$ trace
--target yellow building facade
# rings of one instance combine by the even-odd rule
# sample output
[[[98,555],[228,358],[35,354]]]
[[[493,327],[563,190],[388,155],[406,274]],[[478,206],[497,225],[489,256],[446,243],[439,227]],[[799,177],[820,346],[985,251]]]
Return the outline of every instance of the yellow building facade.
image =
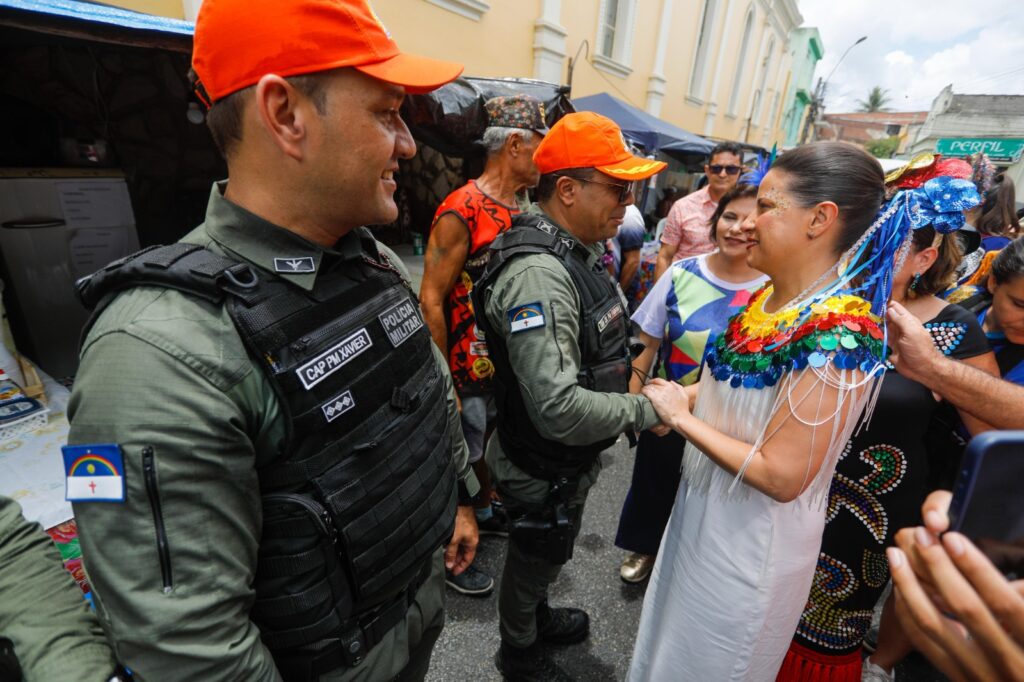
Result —
[[[789,84],[788,35],[803,22],[794,0],[374,0],[374,9],[404,50],[465,63],[467,76],[527,77],[562,83],[571,81],[573,98],[606,92],[667,121],[701,135],[768,146],[782,139],[783,98]],[[202,0],[108,0],[109,4],[165,16],[194,19]]]

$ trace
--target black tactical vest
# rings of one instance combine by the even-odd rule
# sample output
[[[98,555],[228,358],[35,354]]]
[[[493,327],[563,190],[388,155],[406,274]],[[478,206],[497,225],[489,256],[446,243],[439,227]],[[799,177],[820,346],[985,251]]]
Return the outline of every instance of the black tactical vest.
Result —
[[[530,421],[521,393],[515,369],[510,364],[506,339],[486,314],[485,293],[509,261],[519,255],[545,253],[555,256],[566,268],[580,297],[579,317],[581,364],[577,380],[583,388],[598,392],[627,393],[631,368],[629,350],[629,326],[625,302],[619,290],[600,265],[588,268],[586,248],[576,240],[558,233],[556,228],[538,215],[521,214],[514,217],[512,228],[495,239],[491,245],[491,256],[486,270],[476,283],[472,294],[478,325],[484,330],[491,358],[495,365],[494,385],[497,409],[497,431],[503,450],[512,462],[531,475],[544,480],[556,480],[563,477],[574,478],[590,468],[600,453],[612,445],[617,438],[603,439],[587,445],[568,445],[544,438]]]
[[[379,254],[369,233],[361,230],[362,256],[318,275],[315,289],[309,293],[277,276],[185,243],[148,249],[114,263],[78,284],[79,295],[88,308],[111,301],[113,292],[140,285],[168,286],[226,307],[255,364],[264,370],[287,418],[288,436],[281,456],[258,470],[264,518],[255,583],[256,599],[251,615],[286,680],[316,680],[319,673],[357,664],[382,635],[405,615],[414,593],[429,572],[431,555],[453,536],[457,478],[451,461],[445,386],[414,296],[393,266]]]

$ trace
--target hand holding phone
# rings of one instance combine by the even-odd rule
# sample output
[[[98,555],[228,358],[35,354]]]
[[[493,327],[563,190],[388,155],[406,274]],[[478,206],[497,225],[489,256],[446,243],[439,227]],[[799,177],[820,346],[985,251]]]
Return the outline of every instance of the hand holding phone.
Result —
[[[949,528],[966,536],[1009,578],[1024,577],[1024,431],[994,431],[984,433],[972,439],[965,453],[954,489],[949,509]]]

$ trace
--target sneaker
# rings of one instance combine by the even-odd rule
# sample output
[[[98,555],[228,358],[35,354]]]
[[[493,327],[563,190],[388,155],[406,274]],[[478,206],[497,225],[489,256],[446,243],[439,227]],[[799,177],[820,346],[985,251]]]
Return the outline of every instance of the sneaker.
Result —
[[[480,536],[489,535],[493,536],[508,537],[509,533],[509,524],[508,517],[504,510],[500,508],[493,508],[492,504],[492,516],[488,519],[484,521],[478,521],[478,530]]]
[[[460,575],[455,575],[450,571],[446,570],[446,583],[449,587],[462,594],[477,597],[485,597],[491,594],[494,588],[494,579],[471,564]]]
[[[870,659],[863,660],[861,682],[895,682],[895,672],[887,672],[880,666],[870,661]]]
[[[648,578],[653,568],[655,561],[654,556],[635,553],[631,553],[624,560],[620,568],[620,577],[624,582],[633,584],[642,582]]]
[[[495,665],[505,681],[512,682],[575,682],[573,678],[560,668],[540,646],[540,642],[535,642],[531,646],[524,648],[514,647],[502,641],[499,649],[495,657]]]
[[[537,618],[538,639],[548,643],[557,644],[573,644],[581,642],[589,635],[589,616],[584,610],[573,608],[550,608],[545,600],[539,604],[537,610]]]

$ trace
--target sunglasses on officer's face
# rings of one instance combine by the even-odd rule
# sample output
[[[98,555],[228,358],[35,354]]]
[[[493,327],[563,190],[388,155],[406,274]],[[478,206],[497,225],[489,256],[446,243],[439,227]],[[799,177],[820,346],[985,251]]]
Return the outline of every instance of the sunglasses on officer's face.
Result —
[[[642,181],[635,181],[624,184],[598,181],[591,179],[581,178],[566,174],[556,174],[558,177],[567,177],[582,183],[598,184],[617,189],[619,194],[617,198],[619,205],[625,205],[631,193],[634,197],[638,196],[639,191]]]
[[[715,164],[707,166],[712,175],[720,175],[723,171],[731,176],[739,174],[742,169],[742,166],[732,165],[726,165]]]

